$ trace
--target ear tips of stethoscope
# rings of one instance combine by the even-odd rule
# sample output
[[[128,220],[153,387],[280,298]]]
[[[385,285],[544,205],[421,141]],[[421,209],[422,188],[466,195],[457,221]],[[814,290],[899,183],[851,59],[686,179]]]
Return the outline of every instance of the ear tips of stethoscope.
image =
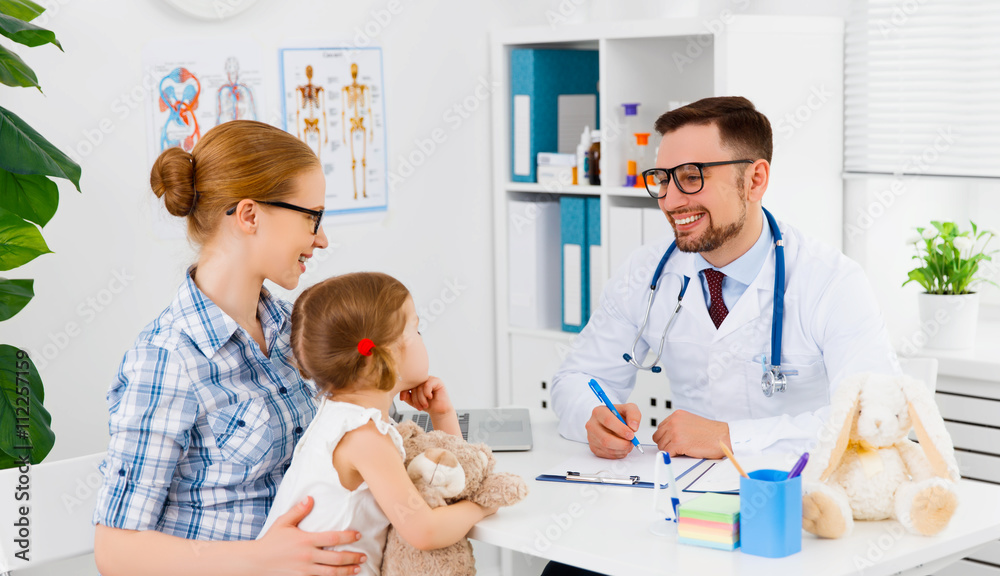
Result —
[[[658,366],[654,366],[651,368],[651,372],[654,373],[660,373],[662,369]]]
[[[626,360],[625,361],[630,363],[632,360],[630,354],[626,353],[622,355],[624,356],[622,357]]]

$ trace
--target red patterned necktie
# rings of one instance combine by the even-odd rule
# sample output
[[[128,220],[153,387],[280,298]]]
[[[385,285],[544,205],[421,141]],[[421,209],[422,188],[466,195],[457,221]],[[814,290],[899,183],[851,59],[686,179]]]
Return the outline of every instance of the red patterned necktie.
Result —
[[[724,302],[721,289],[723,280],[726,275],[715,269],[705,269],[704,272],[709,288],[710,302],[709,314],[714,323],[717,330],[728,314],[728,310]]]

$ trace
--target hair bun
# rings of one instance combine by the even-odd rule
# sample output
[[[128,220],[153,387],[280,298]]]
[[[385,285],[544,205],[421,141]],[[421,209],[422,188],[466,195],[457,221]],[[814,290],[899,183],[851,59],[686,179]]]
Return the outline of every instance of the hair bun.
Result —
[[[183,217],[187,216],[193,212],[197,201],[197,195],[194,182],[194,156],[180,148],[175,147],[163,151],[157,159],[151,171],[150,182],[152,190],[157,197],[163,198],[167,211],[174,216]]]

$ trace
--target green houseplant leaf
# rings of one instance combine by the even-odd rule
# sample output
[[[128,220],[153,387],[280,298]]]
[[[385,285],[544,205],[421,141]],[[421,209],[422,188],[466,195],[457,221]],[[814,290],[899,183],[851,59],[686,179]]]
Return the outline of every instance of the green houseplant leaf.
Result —
[[[37,174],[51,176],[70,180],[79,192],[80,188],[79,182],[81,174],[80,166],[48,141],[16,115],[0,106],[0,150],[5,151],[0,156],[0,168],[18,174],[32,175]]]
[[[28,21],[32,20],[44,12],[45,8],[29,0],[0,0],[0,12],[21,20]]]
[[[14,214],[0,208],[0,271],[10,270],[26,263],[43,254],[51,253],[46,244],[39,230],[36,226]]]
[[[44,392],[41,379],[33,363],[26,353],[10,345],[0,345],[0,435],[5,441],[0,443],[0,469],[9,468],[19,465],[21,456],[27,456],[32,464],[39,463],[51,450],[55,441],[55,435],[50,426],[52,417],[43,406]]]
[[[0,278],[0,321],[5,321],[12,317],[22,310],[33,297],[33,280],[29,279],[17,279],[11,280]]]
[[[39,175],[19,175],[0,169],[0,209],[4,209],[38,225],[43,228],[53,216],[58,206],[58,186],[47,177]]]
[[[53,32],[39,27],[17,18],[9,16],[0,11],[0,34],[20,44],[31,47],[34,47],[49,43],[53,44],[62,50],[61,46]]]
[[[31,68],[16,54],[0,45],[0,83],[10,86],[23,87],[36,87],[41,91],[40,85],[38,84],[37,77]]]

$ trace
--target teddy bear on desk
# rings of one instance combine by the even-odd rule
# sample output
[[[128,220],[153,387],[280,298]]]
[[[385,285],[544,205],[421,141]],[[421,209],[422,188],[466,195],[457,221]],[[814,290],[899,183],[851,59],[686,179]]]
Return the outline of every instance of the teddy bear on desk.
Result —
[[[850,534],[854,520],[897,519],[910,533],[934,535],[946,527],[958,504],[954,485],[960,478],[952,442],[931,393],[924,384],[908,377],[873,374],[860,374],[844,379],[833,396],[829,422],[821,429],[818,447],[803,473],[803,529],[825,538],[839,538]],[[920,444],[906,438],[912,426]]]

